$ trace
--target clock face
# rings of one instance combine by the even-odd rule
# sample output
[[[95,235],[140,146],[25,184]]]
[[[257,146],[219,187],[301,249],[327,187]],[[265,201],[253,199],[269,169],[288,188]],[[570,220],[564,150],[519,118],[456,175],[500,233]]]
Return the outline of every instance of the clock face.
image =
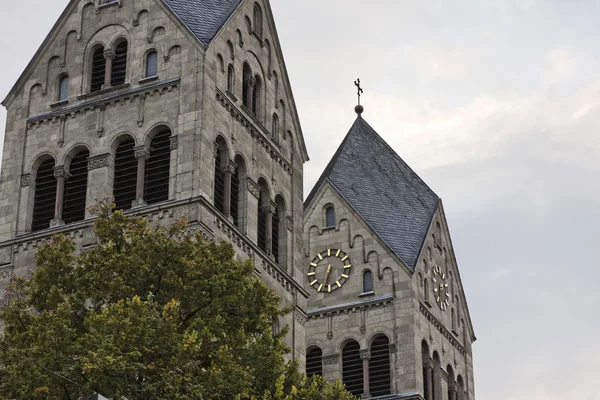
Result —
[[[450,296],[449,291],[449,287],[446,274],[442,271],[440,267],[436,265],[433,269],[433,288],[434,294],[436,301],[442,310],[447,310],[449,306],[449,302]]]
[[[330,293],[335,291],[341,289],[350,276],[352,266],[348,254],[339,249],[328,249],[316,255],[310,264],[307,276],[311,287],[320,292]]]

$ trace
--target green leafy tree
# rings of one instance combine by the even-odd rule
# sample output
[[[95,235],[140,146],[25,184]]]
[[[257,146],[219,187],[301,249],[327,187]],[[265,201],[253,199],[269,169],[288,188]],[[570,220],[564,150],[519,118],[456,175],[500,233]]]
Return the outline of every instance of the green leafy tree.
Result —
[[[75,399],[94,391],[113,399],[182,399],[349,400],[354,398],[339,384],[329,385],[318,378],[310,380],[298,373],[297,365],[285,360],[286,347],[283,341],[287,329],[273,336],[271,324],[273,320],[290,311],[279,307],[280,299],[255,276],[253,263],[235,261],[231,244],[204,240],[200,234],[190,234],[186,221],[179,221],[167,228],[151,227],[145,219],[111,212],[108,207],[101,207],[94,229],[98,239],[96,246],[78,253],[72,239],[58,234],[39,248],[36,261],[37,267],[31,278],[16,278],[7,292],[0,314],[5,330],[0,339],[0,399]]]

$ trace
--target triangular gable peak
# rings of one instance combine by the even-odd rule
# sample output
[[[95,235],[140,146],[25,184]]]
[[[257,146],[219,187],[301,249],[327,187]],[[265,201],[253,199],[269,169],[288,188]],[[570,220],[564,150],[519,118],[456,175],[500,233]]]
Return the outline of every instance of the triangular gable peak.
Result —
[[[377,133],[360,115],[348,133],[305,202],[305,210],[325,180],[329,180],[347,201],[386,244],[404,263],[414,270],[438,203],[439,198]]]

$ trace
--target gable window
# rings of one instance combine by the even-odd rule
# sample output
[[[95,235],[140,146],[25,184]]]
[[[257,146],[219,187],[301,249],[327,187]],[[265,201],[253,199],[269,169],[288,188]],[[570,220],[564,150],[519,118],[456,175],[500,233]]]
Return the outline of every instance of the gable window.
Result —
[[[306,374],[309,379],[314,375],[323,376],[323,365],[322,361],[323,356],[322,351],[319,347],[314,347],[307,352],[306,361]]]
[[[373,278],[372,273],[370,270],[366,270],[363,274],[363,293],[373,292]]]
[[[49,228],[51,221],[55,215],[55,211],[57,184],[54,174],[55,162],[53,158],[45,161],[38,167],[36,176],[35,185],[34,201],[32,221],[32,231],[37,231]]]
[[[126,79],[127,53],[128,49],[128,42],[124,40],[116,46],[114,54],[114,60],[112,61],[111,86],[115,86],[124,84]]]
[[[261,38],[262,38],[263,34],[263,18],[262,11],[258,3],[255,3],[254,7],[253,22],[253,30],[256,35]]]
[[[371,345],[369,364],[370,395],[374,397],[377,396],[382,396],[391,394],[391,381],[390,358],[389,341],[388,337],[384,335],[380,335],[375,339]]]
[[[93,92],[101,90],[105,82],[106,60],[104,54],[104,48],[99,46],[94,52],[92,56],[91,81],[90,91]]]
[[[331,205],[326,207],[325,212],[325,227],[329,228],[330,227],[336,227],[335,209],[333,205]]]
[[[68,76],[64,76],[60,78],[59,83],[58,97],[58,101],[63,101],[68,99],[69,91],[69,78]]]
[[[146,58],[146,77],[152,77],[157,75],[157,63],[158,59],[156,51],[152,50],[152,51],[148,52]]]

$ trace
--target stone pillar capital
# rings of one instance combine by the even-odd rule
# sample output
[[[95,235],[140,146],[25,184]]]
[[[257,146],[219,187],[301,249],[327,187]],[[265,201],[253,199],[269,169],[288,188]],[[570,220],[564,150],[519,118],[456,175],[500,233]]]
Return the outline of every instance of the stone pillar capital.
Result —
[[[229,163],[223,166],[222,165],[221,171],[225,173],[229,173],[234,174],[237,167],[237,165],[232,161],[229,162]]]
[[[68,177],[68,173],[66,170],[64,165],[59,165],[61,166],[56,166],[53,168],[54,176],[57,179],[62,178],[66,178]]]
[[[256,79],[254,77],[250,77],[249,79],[248,77],[247,83],[250,88],[253,88],[254,87],[256,83]]]
[[[372,357],[371,356],[370,350],[366,349],[362,349],[361,351],[360,349],[360,355],[361,359],[366,360],[364,359],[368,360]]]
[[[111,60],[115,59],[115,53],[111,50],[105,50],[104,53],[104,57],[105,59],[109,59]]]
[[[150,155],[150,154],[145,145],[142,145],[134,147],[134,150],[135,158],[139,160],[140,159],[145,159],[145,160],[149,159]]]
[[[263,209],[266,213],[275,214],[277,210],[277,204],[271,201],[268,205],[263,206]]]

